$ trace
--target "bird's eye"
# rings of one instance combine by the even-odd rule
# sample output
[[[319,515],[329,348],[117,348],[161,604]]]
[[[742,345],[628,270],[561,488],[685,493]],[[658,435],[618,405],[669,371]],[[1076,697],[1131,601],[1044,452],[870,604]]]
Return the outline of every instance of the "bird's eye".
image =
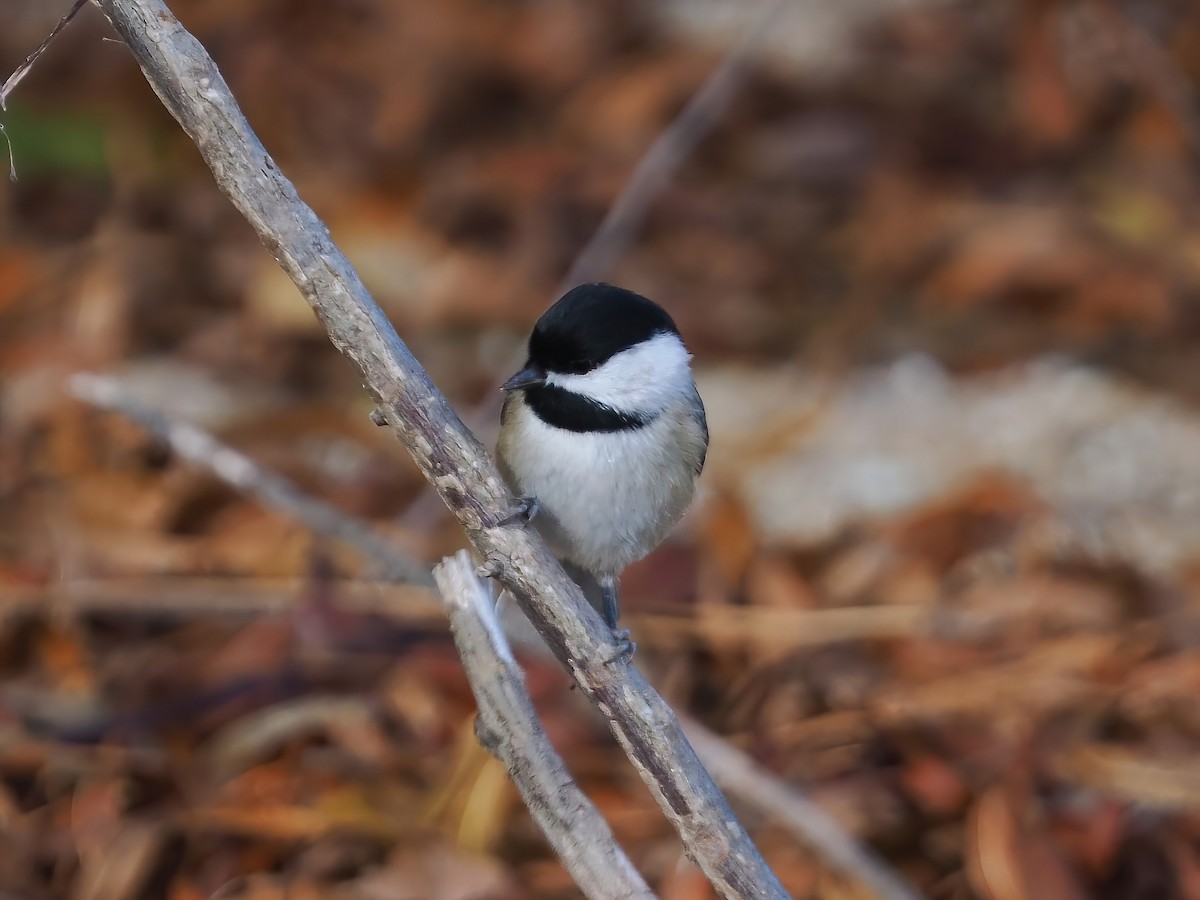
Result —
[[[590,360],[576,360],[572,362],[570,369],[571,374],[585,374],[595,368],[596,364]]]

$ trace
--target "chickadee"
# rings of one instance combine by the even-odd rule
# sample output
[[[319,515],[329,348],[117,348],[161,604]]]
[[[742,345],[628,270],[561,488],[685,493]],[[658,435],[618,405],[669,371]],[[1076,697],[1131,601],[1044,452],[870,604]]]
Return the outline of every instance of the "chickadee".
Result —
[[[633,652],[627,629],[618,629],[620,571],[655,548],[682,516],[693,497],[695,480],[704,466],[708,441],[705,410],[689,369],[690,356],[671,317],[659,305],[633,292],[604,283],[583,284],[567,292],[541,316],[530,335],[526,365],[501,386],[506,393],[497,448],[501,471],[520,500],[516,511],[531,519],[562,559],[593,603],[600,600],[606,622],[625,652]]]

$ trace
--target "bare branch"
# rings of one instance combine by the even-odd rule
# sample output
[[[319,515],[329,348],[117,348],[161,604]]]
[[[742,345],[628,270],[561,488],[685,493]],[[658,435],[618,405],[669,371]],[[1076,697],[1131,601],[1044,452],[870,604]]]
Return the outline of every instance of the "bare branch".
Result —
[[[559,294],[578,284],[598,279],[609,270],[636,235],[653,203],[662,191],[673,179],[678,169],[718,120],[744,79],[749,57],[770,24],[786,4],[786,0],[768,0],[741,39],[729,52],[670,125],[658,135],[609,209],[597,230],[577,256],[560,286]]]
[[[10,94],[31,70],[33,66],[58,34],[75,16],[88,0],[76,0],[66,15],[62,17],[46,38],[9,77],[0,89],[0,110],[7,110],[7,100]],[[15,177],[15,173],[9,177]]]
[[[530,812],[583,893],[590,898],[646,898],[654,896],[614,839],[606,821],[574,782],[541,725],[498,620],[489,588],[478,579],[470,554],[462,550],[435,567],[434,576],[442,596],[456,644],[478,706],[476,730],[482,743],[503,762]]]
[[[543,541],[528,527],[497,525],[509,503],[508,491],[486,450],[461,422],[395,332],[321,222],[279,170],[249,126],[211,58],[159,0],[98,0],[161,100],[195,142],[221,188],[252,225],[324,324],[335,346],[357,365],[382,417],[410,451],[419,468],[452,510],[482,558],[496,560],[499,577],[581,688],[608,720],[609,726],[682,839],[686,851],[724,897],[787,897],[695,754],[672,711],[635,668],[624,661],[608,665],[619,649],[596,613],[561,568]]]
[[[389,580],[431,584],[430,574],[424,566],[407,558],[392,544],[363,522],[301,492],[286,479],[260,466],[248,457],[219,442],[206,432],[187,423],[170,420],[158,412],[138,405],[116,379],[84,373],[72,377],[69,388],[75,396],[99,408],[120,412],[136,421],[163,440],[182,458],[210,469],[220,479],[317,531],[352,545],[374,562]]]
[[[872,891],[881,900],[915,900],[920,896],[884,863],[876,858],[845,832],[841,825],[819,806],[760,765],[747,755],[694,721],[685,721],[685,728],[689,738],[715,778],[725,789],[773,821],[781,823],[812,850],[814,854],[846,876]]]
[[[5,142],[8,155],[9,165],[9,175],[10,181],[17,181],[18,179],[15,161],[15,155],[11,139],[3,123],[0,123],[0,136],[3,136]]]
[[[446,561],[439,570],[445,582],[452,569],[464,583],[442,585],[453,628],[456,616],[469,617],[456,639],[481,710],[481,738],[513,771],[514,780],[533,779],[520,789],[534,815],[556,808],[558,769],[535,766],[531,776],[518,756],[528,735],[545,736],[536,720],[529,724],[526,700],[490,696],[497,689],[487,678],[501,678],[503,689],[524,694],[519,672],[512,661],[490,600],[465,557]],[[292,607],[307,583],[294,579],[198,579],[82,580],[11,592],[3,606],[7,613],[29,609],[194,615],[199,608],[210,614],[246,615]],[[692,721],[685,725],[699,756],[729,792],[771,819],[782,822],[827,863],[887,898],[912,897],[898,877],[861,847],[822,810],[731,745]],[[704,634],[707,639],[768,644],[782,634],[811,643],[891,637],[933,632],[951,625],[947,611],[909,611],[893,616],[878,607],[815,611],[743,610],[744,615],[713,614],[702,618],[634,617],[634,623],[660,637]],[[356,580],[338,584],[336,597],[340,607],[439,626],[444,621],[428,589]],[[109,379],[79,375],[85,384],[107,384],[99,393],[111,402],[105,405],[152,426],[159,435],[187,434],[187,447],[204,449],[204,461],[218,476],[229,472],[233,486],[248,489],[243,466],[213,465],[214,458],[238,454],[192,426],[181,426],[138,406]],[[369,558],[378,552],[379,538],[365,522],[350,531],[343,528],[344,515],[317,499],[301,496],[302,503],[283,509],[286,514],[297,508],[320,511],[304,520],[319,533],[345,540]],[[547,830],[557,851],[578,853],[579,840]],[[956,616],[959,628],[979,629],[987,624],[978,617]],[[562,818],[548,814],[538,821],[544,829],[561,828]],[[585,889],[594,881],[590,867],[578,876]],[[546,654],[545,644],[534,642],[525,647],[531,652]],[[601,861],[587,857],[581,865],[608,861],[608,850]],[[268,482],[278,477],[263,471],[258,477]],[[547,743],[544,758],[558,760]],[[364,546],[358,542],[364,533],[372,539]],[[565,851],[554,842],[560,838],[569,845]],[[509,713],[510,699],[521,719]],[[569,784],[572,798],[579,789]]]

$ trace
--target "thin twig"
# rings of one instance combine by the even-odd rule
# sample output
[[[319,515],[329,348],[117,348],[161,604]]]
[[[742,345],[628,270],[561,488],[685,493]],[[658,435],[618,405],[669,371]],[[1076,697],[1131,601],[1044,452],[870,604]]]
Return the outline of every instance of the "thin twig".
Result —
[[[749,756],[694,721],[685,720],[684,725],[689,738],[715,778],[725,789],[775,822],[781,823],[823,860],[846,876],[872,891],[881,900],[915,900],[920,896],[885,864],[855,841],[825,810],[760,765]]]
[[[571,834],[562,835],[565,810],[555,804],[579,802],[578,794],[529,708],[519,672],[512,661],[495,610],[464,553],[435,569],[463,661],[477,698],[486,744],[506,763],[525,800],[559,853],[579,854],[581,842]],[[232,614],[260,613],[293,607],[307,584],[297,579],[197,579],[85,579],[8,593],[0,610],[9,614],[31,608],[78,611]],[[701,759],[728,791],[770,818],[782,822],[832,866],[888,898],[909,897],[898,877],[856,843],[827,814],[723,739],[690,722],[685,727]],[[707,635],[708,639],[767,644],[786,634],[789,644],[900,637],[937,630],[943,616],[934,610],[858,606],[841,610],[712,610],[699,617],[635,616],[630,622],[655,636]],[[439,610],[429,590],[419,587],[352,581],[338,584],[336,595],[339,608],[426,621]],[[118,393],[119,403],[106,404],[140,422],[153,422],[155,432],[165,437],[183,430],[189,433],[188,447],[205,449],[203,462],[216,474],[237,473],[231,485],[247,490],[241,467],[213,465],[214,455],[237,454],[197,428],[174,424]],[[349,539],[350,545],[371,556],[373,549],[359,546],[357,534],[370,532],[367,522],[349,533],[342,528],[344,515],[316,498],[301,496],[300,508],[323,511],[306,522],[319,533]],[[597,868],[604,872],[611,863],[609,844],[597,838],[603,853],[596,857],[590,844],[577,877],[588,892]],[[526,651],[545,654],[544,644],[526,644]],[[268,482],[278,476],[260,470],[258,478]],[[552,763],[528,763],[527,756]],[[119,388],[109,384],[108,400]]]
[[[7,100],[10,94],[31,70],[33,66],[59,33],[75,16],[88,0],[76,0],[66,16],[65,14],[44,40],[9,77],[0,89],[0,110],[7,111]],[[15,178],[15,169],[12,176]]]
[[[9,164],[9,175],[10,181],[16,182],[18,178],[15,162],[15,154],[11,139],[4,124],[0,122],[0,136],[3,136],[6,146]]]
[[[679,168],[716,123],[744,79],[750,55],[777,15],[786,6],[786,0],[768,0],[743,36],[706,80],[675,119],[658,136],[636,166],[629,180],[613,202],[597,230],[577,256],[560,285],[559,293],[579,284],[600,278],[607,273],[639,231],[653,202],[674,178]]]
[[[98,0],[160,99],[195,142],[219,186],[251,224],[319,317],[335,346],[357,365],[378,412],[409,450],[420,469],[454,513],[476,550],[485,558],[587,697],[595,704],[681,838],[687,853],[725,897],[787,897],[785,892],[695,754],[671,709],[628,661],[609,662],[619,655],[615,639],[536,533],[528,527],[501,525],[512,498],[485,447],[467,430],[391,326],[321,222],[275,165],[250,127],[210,56],[160,0]]]
[[[264,468],[245,455],[219,442],[206,432],[186,423],[172,420],[137,403],[116,379],[80,372],[70,379],[70,389],[74,396],[102,409],[120,412],[138,422],[165,442],[184,459],[208,468],[219,478],[243,492],[303,523],[314,530],[352,545],[380,566],[386,578],[400,582],[432,583],[426,567],[405,557],[396,547],[360,520],[306,495],[286,479]]]
[[[478,706],[476,732],[483,744],[503,762],[530,812],[583,894],[593,898],[647,898],[654,896],[616,841],[603,817],[572,779],[541,725],[498,620],[490,590],[479,580],[469,553],[462,551],[435,567],[434,575],[450,620],[452,633]]]
[[[556,296],[581,283],[603,278],[636,237],[653,203],[673,180],[678,170],[716,123],[745,78],[749,58],[770,24],[786,4],[786,0],[767,0],[739,41],[733,46],[684,107],[651,144],[610,206],[599,226],[576,256],[559,285]],[[496,389],[464,414],[466,422],[479,433],[486,434],[498,420],[503,395]],[[430,497],[423,495],[411,503],[401,519],[407,524],[427,522],[436,510]],[[514,370],[523,363],[525,350],[523,345],[513,358],[509,370]]]

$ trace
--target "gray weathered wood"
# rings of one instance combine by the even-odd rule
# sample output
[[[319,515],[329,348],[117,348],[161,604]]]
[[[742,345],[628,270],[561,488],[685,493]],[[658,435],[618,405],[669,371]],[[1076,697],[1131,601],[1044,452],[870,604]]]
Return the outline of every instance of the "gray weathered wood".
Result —
[[[434,576],[448,613],[452,632],[478,706],[476,732],[482,743],[502,761],[531,814],[580,889],[590,898],[621,900],[654,896],[615,840],[603,817],[570,777],[563,762],[544,731],[525,687],[521,671],[512,655],[495,612],[494,601],[477,576],[469,553],[462,551],[434,568]]]
[[[156,94],[198,147],[221,189],[242,213],[318,315],[335,346],[356,364],[381,414],[462,525],[473,546],[489,563],[555,653],[599,710],[681,838],[686,851],[725,897],[787,897],[784,891],[695,754],[672,710],[630,663],[606,664],[619,650],[604,625],[540,539],[527,526],[495,527],[509,501],[508,492],[484,446],[468,431],[395,332],[321,222],[279,170],[249,126],[213,61],[160,0],[96,0],[132,53]]]

